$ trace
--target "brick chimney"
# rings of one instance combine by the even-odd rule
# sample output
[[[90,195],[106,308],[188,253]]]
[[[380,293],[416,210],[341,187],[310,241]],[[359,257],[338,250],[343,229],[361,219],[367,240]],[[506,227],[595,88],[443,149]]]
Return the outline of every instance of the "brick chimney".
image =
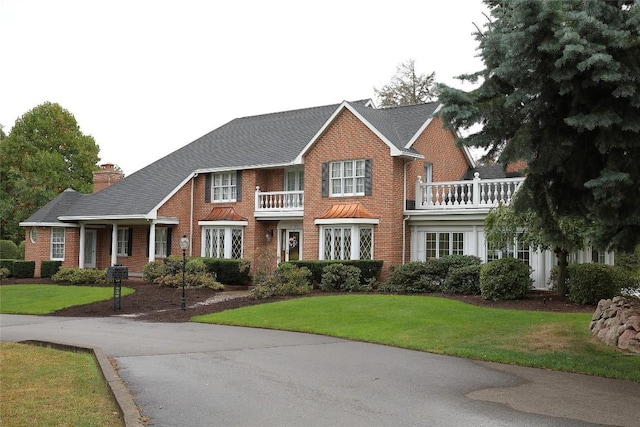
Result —
[[[108,163],[100,165],[100,170],[93,172],[93,193],[96,193],[107,187],[108,187],[118,182],[124,178],[124,173],[118,168],[114,164]]]

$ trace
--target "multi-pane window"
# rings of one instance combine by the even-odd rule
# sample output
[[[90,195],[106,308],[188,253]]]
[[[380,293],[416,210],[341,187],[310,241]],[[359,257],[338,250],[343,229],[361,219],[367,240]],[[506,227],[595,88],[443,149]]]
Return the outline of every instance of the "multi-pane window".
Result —
[[[371,226],[349,225],[344,226],[324,226],[323,231],[321,235],[322,259],[327,260],[373,259],[373,229]]]
[[[233,258],[235,259],[242,258],[243,252],[243,229],[231,227],[203,227],[203,233],[204,237],[203,241],[202,256],[216,258]]]
[[[128,228],[119,228],[117,231],[117,256],[125,256],[129,255],[128,251],[129,245],[129,241],[130,237]]]
[[[349,161],[330,162],[330,187],[332,196],[342,196],[365,195],[365,160],[351,160]]]
[[[488,246],[487,253],[487,261],[490,261],[508,257],[522,260],[525,264],[530,265],[531,261],[531,250],[529,246],[522,242],[521,235],[512,243],[508,243],[505,250],[494,249]]]
[[[168,228],[164,227],[158,227],[155,231],[155,256],[160,258],[167,257],[168,237]]]
[[[605,262],[605,252],[592,249],[591,254],[591,262],[596,263],[600,263],[604,264]]]
[[[51,230],[51,260],[64,260],[65,248],[65,229],[61,227],[53,227]]]
[[[426,235],[425,247],[426,259],[438,258],[443,256],[457,254],[464,254],[464,232],[428,232],[424,234]]]
[[[235,201],[237,193],[237,175],[235,171],[230,172],[212,173],[212,201]]]

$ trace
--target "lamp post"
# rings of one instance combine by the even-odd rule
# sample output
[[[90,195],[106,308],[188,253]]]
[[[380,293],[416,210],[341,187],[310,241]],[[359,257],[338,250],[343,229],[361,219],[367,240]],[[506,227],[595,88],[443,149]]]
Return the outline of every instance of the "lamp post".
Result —
[[[186,251],[189,245],[189,240],[186,235],[182,235],[184,236],[180,239],[180,247],[182,250],[183,257],[182,276],[182,286],[181,307],[182,312],[186,309],[185,286],[185,280],[186,258]]]

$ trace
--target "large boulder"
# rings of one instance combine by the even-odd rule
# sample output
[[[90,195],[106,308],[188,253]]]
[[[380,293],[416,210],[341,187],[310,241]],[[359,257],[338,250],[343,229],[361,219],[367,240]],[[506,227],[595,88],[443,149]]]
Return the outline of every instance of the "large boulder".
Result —
[[[613,346],[625,351],[636,353],[640,354],[640,300],[621,297],[616,297],[612,299],[604,299],[600,301],[592,317],[590,328],[592,334],[607,345]]]

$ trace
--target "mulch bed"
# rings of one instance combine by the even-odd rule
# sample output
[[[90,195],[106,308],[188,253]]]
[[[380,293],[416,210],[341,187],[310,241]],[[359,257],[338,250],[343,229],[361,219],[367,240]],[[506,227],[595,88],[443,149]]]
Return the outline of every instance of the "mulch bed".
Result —
[[[116,315],[127,315],[139,320],[159,322],[187,322],[192,316],[217,312],[252,305],[288,299],[297,297],[281,297],[259,300],[248,297],[240,297],[207,305],[193,306],[198,302],[203,302],[212,297],[220,295],[220,291],[215,291],[208,289],[186,289],[186,310],[180,311],[181,289],[166,288],[134,279],[122,280],[122,286],[135,289],[134,294],[121,297],[121,310],[114,311],[113,300],[66,308],[53,313],[54,316],[77,317],[106,317]],[[588,305],[579,305],[547,292],[533,291],[525,299],[513,301],[488,301],[479,296],[471,296],[440,294],[426,294],[430,296],[438,296],[450,298],[476,305],[488,307],[540,311],[593,313],[596,307]],[[3,279],[0,284],[16,284],[53,283],[50,279]],[[224,291],[230,291],[246,289],[246,287],[227,286]],[[313,295],[321,296],[330,294],[314,291]]]

